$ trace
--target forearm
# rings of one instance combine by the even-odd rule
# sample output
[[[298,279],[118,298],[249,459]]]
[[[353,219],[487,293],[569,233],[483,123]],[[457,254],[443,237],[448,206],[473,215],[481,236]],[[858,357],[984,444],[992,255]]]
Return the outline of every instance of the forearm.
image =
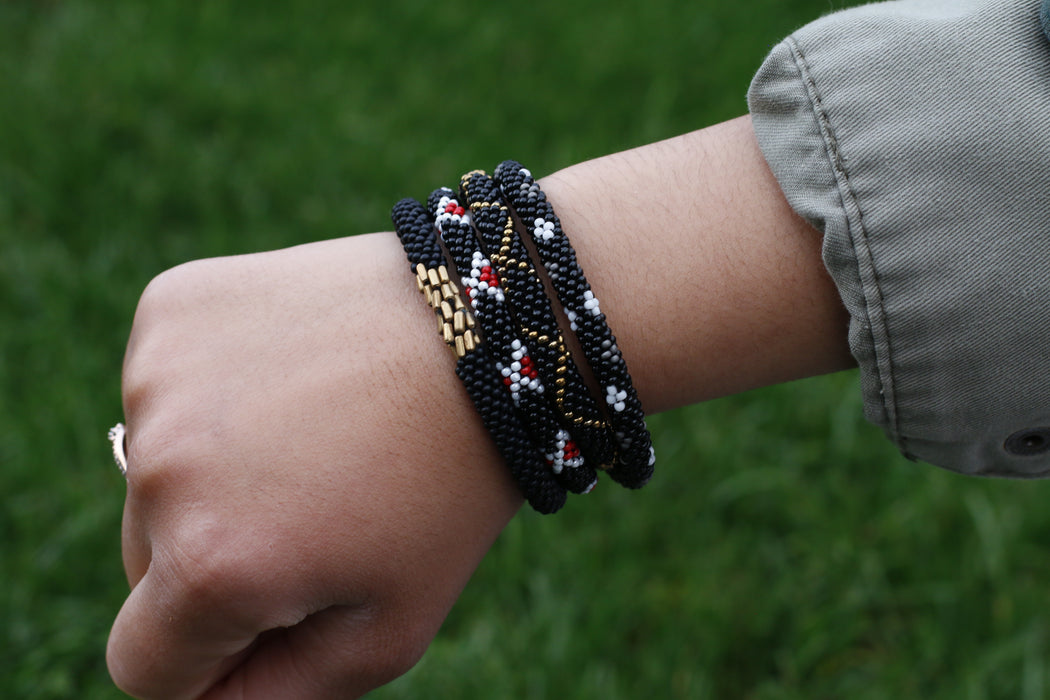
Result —
[[[748,116],[682,136],[573,166],[540,181],[558,213],[623,350],[644,407],[653,413],[761,386],[842,369],[853,364],[847,348],[847,315],[820,258],[821,236],[788,207],[756,144]]]

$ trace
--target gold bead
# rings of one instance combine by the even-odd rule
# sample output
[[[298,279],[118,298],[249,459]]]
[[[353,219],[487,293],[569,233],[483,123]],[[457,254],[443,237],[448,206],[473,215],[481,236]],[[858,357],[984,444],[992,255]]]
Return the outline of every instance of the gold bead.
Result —
[[[437,271],[434,269],[428,269],[427,274],[430,285],[435,288],[440,287],[440,280]]]
[[[450,324],[443,324],[443,336],[444,340],[447,344],[452,345],[456,339],[456,337]]]
[[[453,320],[453,312],[452,307],[449,303],[445,301],[441,301],[440,306],[440,312],[443,319],[447,322]]]
[[[447,269],[444,265],[438,266],[438,274],[440,282],[443,284],[450,282],[450,278]]]
[[[453,326],[454,332],[458,335],[462,335],[466,330],[466,314],[460,311],[457,311],[454,316],[453,321]]]
[[[460,358],[464,357],[467,351],[464,338],[461,336],[457,336],[454,342],[456,355]]]
[[[477,337],[472,331],[468,331],[464,334],[463,339],[464,345],[466,349],[471,352],[475,350],[477,346]]]

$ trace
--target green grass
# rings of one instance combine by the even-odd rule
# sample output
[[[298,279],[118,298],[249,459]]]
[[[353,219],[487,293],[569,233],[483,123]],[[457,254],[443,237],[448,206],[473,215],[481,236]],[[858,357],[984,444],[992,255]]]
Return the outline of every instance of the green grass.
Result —
[[[117,698],[102,656],[109,625],[125,594],[118,538],[123,484],[109,457],[104,431],[120,417],[119,366],[137,296],[153,274],[188,259],[272,248],[388,227],[389,203],[449,182],[464,170],[516,156],[540,173],[742,114],[748,79],[774,41],[808,19],[843,4],[824,0],[646,1],[618,9],[597,0],[497,4],[400,2],[230,2],[14,0],[0,5],[0,493],[0,698]],[[661,460],[656,481],[639,494],[606,487],[551,519],[523,513],[496,544],[421,664],[375,698],[1043,698],[1049,694],[1047,593],[1050,484],[968,479],[904,461],[861,417],[855,375],[849,373],[749,393],[657,417],[652,421]]]

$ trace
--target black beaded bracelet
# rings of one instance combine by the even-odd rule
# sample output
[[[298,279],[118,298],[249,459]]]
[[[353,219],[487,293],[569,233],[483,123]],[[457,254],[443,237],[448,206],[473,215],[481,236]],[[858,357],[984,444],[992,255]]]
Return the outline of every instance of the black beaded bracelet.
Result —
[[[563,427],[545,395],[545,387],[532,360],[530,347],[518,337],[518,327],[492,264],[482,253],[471,222],[470,213],[462,207],[451,189],[441,188],[431,193],[427,201],[427,210],[434,219],[438,232],[459,272],[478,326],[501,375],[502,379],[527,427],[542,447],[547,461],[557,480],[568,490],[578,494],[589,492],[597,482],[597,475],[593,467],[586,463],[570,432]]]
[[[611,477],[623,485],[632,488],[641,487],[651,478],[655,461],[650,434],[646,427],[644,413],[616,340],[577,261],[575,253],[551,205],[529,171],[516,161],[508,160],[497,166],[495,177],[505,197],[535,245],[541,260],[578,339],[591,369],[605,391],[609,420],[617,436],[618,446],[614,465],[609,471]]]
[[[566,492],[556,481],[541,452],[522,426],[510,396],[502,387],[501,376],[497,373],[484,342],[475,333],[473,316],[463,303],[448,273],[444,255],[438,243],[433,223],[424,208],[417,200],[405,198],[393,207],[392,219],[409,261],[411,269],[416,275],[417,285],[438,317],[439,331],[457,356],[456,371],[502,457],[507,463],[519,487],[531,506],[540,513],[554,513],[566,502]]]
[[[513,219],[496,183],[483,171],[472,171],[461,178],[460,193],[471,213],[474,225],[488,258],[494,263],[511,305],[515,310],[522,337],[529,342],[537,368],[545,384],[553,388],[553,398],[559,413],[570,427],[587,461],[593,466],[613,464],[615,448],[608,423],[592,397],[566,345],[543,284],[522,241],[516,232]]]

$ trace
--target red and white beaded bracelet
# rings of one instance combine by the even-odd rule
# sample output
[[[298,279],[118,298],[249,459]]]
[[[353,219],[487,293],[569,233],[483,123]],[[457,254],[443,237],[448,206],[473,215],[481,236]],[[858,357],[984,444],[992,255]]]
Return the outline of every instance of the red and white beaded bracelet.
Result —
[[[485,342],[475,334],[473,314],[462,302],[448,272],[444,254],[438,243],[433,222],[426,210],[417,200],[405,198],[395,204],[391,216],[398,236],[404,248],[419,288],[439,319],[439,331],[457,356],[456,371],[482,420],[526,499],[534,509],[542,513],[554,513],[565,504],[566,491],[555,479],[540,450],[528,432],[522,425],[511,397],[504,389]]]
[[[484,252],[495,266],[518,323],[520,336],[528,343],[545,384],[550,387],[557,410],[571,430],[588,463],[595,466],[612,464],[615,447],[608,422],[591,395],[566,345],[546,291],[527,250],[516,230],[510,209],[504,204],[502,194],[494,180],[482,171],[476,170],[462,176],[460,183],[460,195],[468,206]]]
[[[495,177],[503,194],[533,242],[592,371],[604,390],[608,416],[617,438],[615,462],[609,472],[616,481],[631,488],[641,487],[652,477],[655,455],[642,408],[622,354],[605,316],[577,260],[576,255],[552,206],[528,169],[516,161],[508,160],[496,167]]]
[[[574,493],[588,493],[595,485],[598,479],[594,468],[586,463],[570,432],[563,426],[548,400],[544,383],[528,346],[519,336],[517,323],[497,273],[490,262],[482,253],[472,225],[470,214],[457,200],[453,191],[447,188],[440,188],[431,193],[427,201],[427,209],[434,218],[439,234],[462,277],[478,327],[484,337],[502,377],[502,382],[510,394],[526,426],[543,449],[547,460],[559,483]]]

